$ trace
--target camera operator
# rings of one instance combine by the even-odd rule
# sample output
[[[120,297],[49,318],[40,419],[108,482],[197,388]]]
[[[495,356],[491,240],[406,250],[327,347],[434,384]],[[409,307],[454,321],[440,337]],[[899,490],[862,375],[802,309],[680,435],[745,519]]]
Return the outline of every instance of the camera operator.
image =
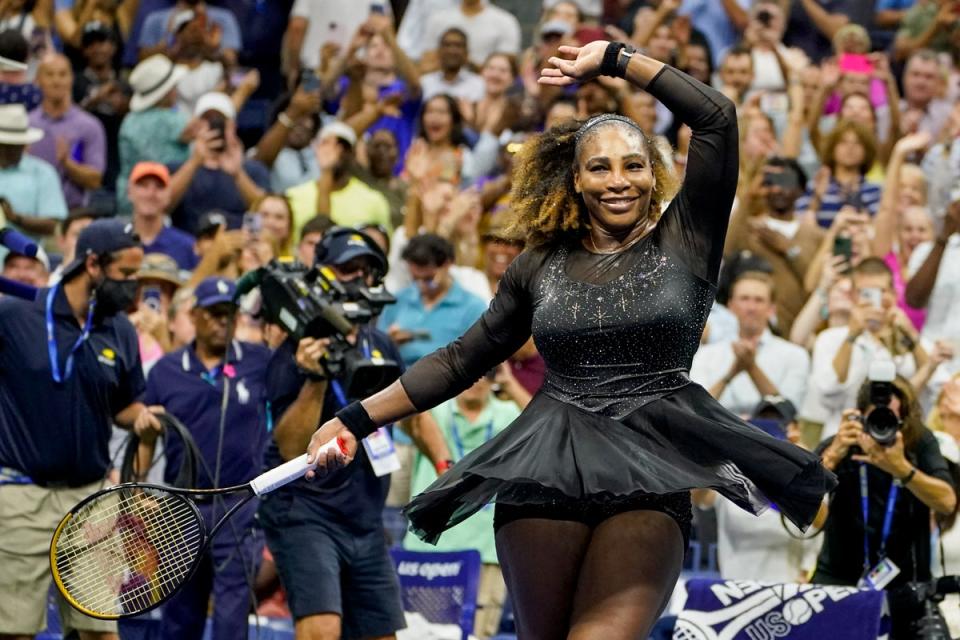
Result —
[[[923,424],[919,407],[909,383],[898,377],[888,384],[879,381],[873,367],[868,381],[858,391],[856,409],[845,410],[838,433],[819,446],[824,466],[836,473],[839,483],[830,499],[823,545],[812,582],[839,585],[856,585],[868,574],[874,587],[887,589],[893,620],[893,638],[913,638],[910,625],[917,616],[903,587],[910,581],[931,580],[930,513],[952,514],[957,502],[946,462],[940,452],[935,436]],[[888,416],[894,428],[882,428],[882,416]]]
[[[97,220],[84,229],[77,240],[75,260],[64,270],[62,282],[49,289],[42,289],[34,302],[5,297],[0,302],[0,569],[0,636],[33,636],[45,627],[48,588],[50,584],[49,541],[61,517],[77,502],[103,487],[110,462],[108,450],[112,422],[133,430],[144,440],[154,439],[161,428],[156,416],[139,399],[145,388],[135,330],[123,313],[134,302],[143,250],[131,227],[115,220]],[[86,640],[116,638],[116,623],[81,616],[60,599],[60,614],[66,637],[72,627]]]
[[[388,553],[381,515],[389,485],[389,476],[376,474],[374,465],[390,457],[393,446],[386,429],[359,447],[357,462],[313,481],[299,480],[262,498],[259,515],[295,620],[297,640],[333,640],[341,638],[394,638],[394,632],[405,624],[394,567]],[[332,340],[306,337],[298,341],[289,337],[275,352],[267,368],[267,396],[276,427],[266,453],[267,468],[303,454],[315,429],[353,398],[347,396],[345,375],[328,379],[327,352]],[[349,292],[381,279],[387,268],[386,256],[368,236],[350,228],[333,228],[317,243],[315,266],[332,273]],[[368,325],[359,325],[346,339],[371,360],[381,359],[403,362],[390,337]],[[440,473],[449,466],[449,452],[435,424],[434,429],[413,435]]]

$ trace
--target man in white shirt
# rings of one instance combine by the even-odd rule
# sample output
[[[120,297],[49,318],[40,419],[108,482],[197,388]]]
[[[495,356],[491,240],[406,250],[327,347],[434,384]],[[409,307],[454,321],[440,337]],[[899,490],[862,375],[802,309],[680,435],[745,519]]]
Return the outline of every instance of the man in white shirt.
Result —
[[[452,26],[442,34],[439,43],[439,54],[440,70],[423,75],[420,79],[422,98],[424,102],[436,95],[447,94],[455,98],[478,103],[485,95],[485,83],[482,77],[466,68],[468,47],[468,36],[460,29]]]
[[[798,407],[801,403],[805,394],[810,364],[809,356],[803,348],[775,336],[768,330],[768,324],[775,311],[772,280],[768,274],[749,271],[740,275],[734,283],[727,306],[738,320],[739,336],[735,341],[706,345],[700,348],[693,361],[690,373],[691,379],[705,387],[727,409],[743,417],[749,417],[764,396],[782,396]]]
[[[810,380],[811,392],[818,393],[826,417],[821,438],[826,438],[836,434],[844,410],[856,405],[857,393],[867,377],[870,364],[877,359],[891,360],[896,366],[898,375],[909,380],[917,373],[915,352],[922,352],[919,336],[903,312],[897,306],[890,269],[880,258],[867,257],[853,269],[853,305],[848,326],[825,329],[819,334],[814,345]]]
[[[926,308],[927,315],[922,334],[923,338],[930,341],[945,340],[952,342],[955,347],[960,346],[960,233],[960,200],[949,205],[941,230],[934,241],[920,244],[911,254],[908,266],[909,281],[906,291],[906,302],[917,308]]]
[[[461,0],[460,7],[435,12],[428,20],[423,39],[426,47],[434,46],[440,39],[441,34],[451,27],[457,27],[467,34],[469,44],[469,60],[479,68],[489,55],[496,52],[519,55],[521,43],[521,29],[516,17],[484,0]],[[419,59],[425,51],[406,51],[410,57]]]
[[[318,69],[322,47],[329,42],[338,45],[342,54],[359,28],[367,21],[371,13],[381,13],[392,16],[391,3],[385,0],[296,0],[291,10],[289,23],[283,39],[284,64],[286,72],[296,71],[300,68]]]

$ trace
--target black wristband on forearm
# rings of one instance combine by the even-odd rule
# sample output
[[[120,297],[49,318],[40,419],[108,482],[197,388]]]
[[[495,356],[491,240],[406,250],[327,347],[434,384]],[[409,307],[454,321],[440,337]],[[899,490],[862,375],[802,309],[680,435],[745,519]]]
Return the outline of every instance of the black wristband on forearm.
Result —
[[[625,45],[618,42],[610,42],[606,48],[604,54],[599,71],[601,75],[614,77],[618,77],[618,63],[620,52]]]
[[[372,420],[360,401],[354,401],[336,413],[336,416],[358,440],[361,440],[378,429],[378,425]]]

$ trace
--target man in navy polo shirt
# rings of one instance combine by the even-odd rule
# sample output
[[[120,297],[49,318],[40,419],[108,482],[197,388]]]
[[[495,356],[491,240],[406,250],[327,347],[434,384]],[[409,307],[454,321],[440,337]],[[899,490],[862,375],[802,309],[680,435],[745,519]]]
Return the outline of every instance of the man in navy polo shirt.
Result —
[[[233,281],[212,276],[200,282],[195,289],[196,304],[190,314],[196,329],[195,342],[163,357],[151,370],[147,383],[146,402],[161,405],[187,427],[201,454],[196,487],[211,488],[244,484],[256,476],[261,467],[269,430],[265,399],[265,378],[271,351],[262,346],[234,340],[228,344],[228,326],[233,322],[237,308],[233,300],[236,289]],[[227,527],[213,540],[213,547],[189,582],[164,608],[162,629],[164,639],[199,638],[203,635],[208,600],[213,593],[213,639],[224,640],[246,637],[247,614],[251,605],[251,586],[262,550],[262,538],[252,530],[256,505],[253,501],[234,516]],[[180,470],[184,445],[177,436],[167,437],[165,481],[172,483]],[[228,498],[199,504],[209,529],[237,500]]]
[[[274,557],[296,625],[298,640],[353,638],[393,638],[395,631],[405,626],[394,567],[388,553],[381,515],[389,485],[389,475],[377,476],[364,446],[358,450],[356,463],[312,481],[299,480],[262,497],[259,515],[268,545]],[[275,351],[268,370],[267,394],[276,426],[266,454],[266,467],[272,467],[304,453],[315,429],[353,398],[346,397],[338,379],[328,381],[322,363],[328,341],[305,338],[298,343],[289,338]],[[386,256],[368,236],[352,229],[334,228],[316,246],[316,265],[329,267],[348,289],[359,279],[378,281],[386,270]],[[400,363],[402,359],[389,337],[370,326],[362,326],[354,335],[358,349]],[[432,431],[417,439],[428,458],[442,469],[450,454],[434,424]]]
[[[46,602],[50,582],[49,541],[61,517],[77,502],[104,486],[110,462],[108,450],[112,422],[135,430],[144,441],[154,439],[161,428],[156,416],[140,400],[144,387],[136,332],[123,312],[134,302],[143,250],[131,227],[114,219],[91,222],[78,236],[75,260],[65,269],[62,281],[50,289],[41,289],[35,302],[6,297],[0,299],[0,541],[0,635],[32,636],[45,628]],[[115,623],[84,617],[61,601],[60,612],[66,636],[71,628],[83,632],[84,639],[115,639]]]

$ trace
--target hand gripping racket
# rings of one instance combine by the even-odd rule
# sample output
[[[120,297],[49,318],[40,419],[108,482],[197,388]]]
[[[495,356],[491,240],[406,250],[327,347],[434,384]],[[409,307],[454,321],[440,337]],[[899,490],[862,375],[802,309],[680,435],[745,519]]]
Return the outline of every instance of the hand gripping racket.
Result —
[[[156,607],[173,596],[192,575],[214,537],[230,517],[256,496],[265,494],[304,476],[315,464],[308,464],[304,454],[258,476],[247,484],[218,489],[183,489],[143,483],[125,483],[97,492],[79,503],[63,517],[52,538],[50,549],[51,569],[56,586],[69,604],[79,611],[94,618],[112,620],[138,615]],[[235,494],[246,496],[230,508],[208,532],[201,514],[191,497],[201,497]],[[347,453],[338,439],[334,439],[320,449],[319,454],[339,448],[342,453]]]

